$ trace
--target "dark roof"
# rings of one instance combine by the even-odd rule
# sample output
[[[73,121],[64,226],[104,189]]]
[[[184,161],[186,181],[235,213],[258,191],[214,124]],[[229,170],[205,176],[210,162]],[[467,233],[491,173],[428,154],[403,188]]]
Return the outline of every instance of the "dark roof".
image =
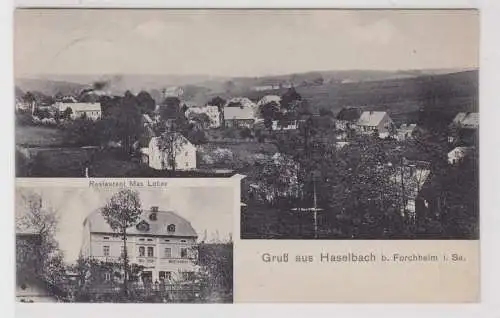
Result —
[[[145,235],[166,236],[197,237],[196,232],[188,221],[175,213],[171,211],[160,211],[154,212],[148,209],[143,211],[136,225],[143,224],[148,224],[145,230],[140,229],[140,227],[134,226],[130,227],[126,232],[130,235]],[[105,220],[100,210],[96,210],[86,218],[85,223],[88,223],[90,232],[99,233],[114,233],[113,231]],[[168,231],[168,225],[175,225],[175,232]],[[156,213],[156,219],[153,220],[149,217],[151,213]]]
[[[337,120],[352,121],[357,121],[360,117],[362,112],[359,108],[347,107],[345,107],[338,113],[336,118]]]

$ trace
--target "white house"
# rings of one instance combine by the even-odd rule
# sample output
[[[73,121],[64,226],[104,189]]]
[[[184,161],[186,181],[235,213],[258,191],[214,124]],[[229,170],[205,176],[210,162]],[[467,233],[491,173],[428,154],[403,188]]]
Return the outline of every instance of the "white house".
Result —
[[[127,253],[131,264],[135,264],[145,266],[140,275],[144,282],[169,281],[177,278],[178,274],[188,276],[196,270],[194,259],[196,255],[193,250],[197,240],[197,234],[189,222],[174,212],[161,210],[156,205],[143,211],[137,223],[133,226],[127,229]],[[123,254],[123,241],[113,231],[103,217],[100,210],[96,210],[85,219],[81,252],[83,256],[105,261],[112,261],[117,262]],[[111,274],[104,279],[112,279]]]
[[[471,152],[472,148],[470,147],[456,147],[448,153],[448,163],[452,165],[459,163],[462,160]]]
[[[413,138],[414,133],[417,127],[417,125],[415,124],[403,124],[397,129],[396,134],[396,139],[399,141],[404,141]]]
[[[72,103],[58,102],[54,105],[60,112],[64,112],[66,109],[70,108],[72,112],[70,117],[73,119],[81,118],[84,116],[89,119],[93,120],[97,120],[101,118],[102,114],[101,105],[100,103]]]
[[[430,165],[428,162],[420,161],[405,161],[403,165],[396,167],[394,172],[390,178],[399,196],[404,197],[404,207],[401,207],[401,213],[404,215],[409,216],[411,220],[414,220],[416,216],[416,203],[420,192],[426,183],[430,176]]]
[[[142,148],[141,151],[145,160],[151,168],[158,170],[174,169],[177,170],[189,170],[196,169],[196,147],[183,136],[179,133],[168,133],[158,137],[152,137],[147,148]]]
[[[279,122],[281,121],[275,120],[273,121],[272,122],[272,130],[276,131],[277,130],[294,130],[298,129],[298,121],[296,120],[294,120],[284,123]]]
[[[357,129],[359,133],[364,134],[371,134],[376,131],[378,132],[380,138],[386,138],[391,135],[395,128],[394,124],[392,120],[386,112],[380,111],[364,111],[361,115],[356,124]]]

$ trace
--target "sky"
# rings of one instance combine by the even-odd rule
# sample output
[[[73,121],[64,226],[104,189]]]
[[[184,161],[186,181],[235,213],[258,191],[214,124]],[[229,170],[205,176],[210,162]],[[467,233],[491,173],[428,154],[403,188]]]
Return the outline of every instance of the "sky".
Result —
[[[18,9],[15,14],[14,41],[16,77],[32,77],[48,74],[64,75],[125,74],[158,74],[232,76],[254,76],[323,70],[347,70],[351,69],[386,70],[476,68],[479,62],[479,16],[477,11],[469,10],[259,10],[199,10],[37,9]]]
[[[143,209],[148,209],[152,206],[158,206],[160,210],[167,210],[172,211],[190,221],[200,240],[202,239],[206,230],[208,240],[218,239],[227,239],[233,231],[234,194],[232,187],[189,187],[175,188],[137,188],[141,199]],[[34,192],[41,195],[45,207],[56,214],[58,219],[58,228],[56,236],[60,248],[68,262],[73,262],[78,258],[83,236],[83,222],[88,215],[97,209],[105,205],[108,199],[120,189],[114,188],[99,189],[76,187],[51,187],[40,188],[18,188],[18,194]],[[22,195],[16,195],[16,213],[24,213],[26,204]]]

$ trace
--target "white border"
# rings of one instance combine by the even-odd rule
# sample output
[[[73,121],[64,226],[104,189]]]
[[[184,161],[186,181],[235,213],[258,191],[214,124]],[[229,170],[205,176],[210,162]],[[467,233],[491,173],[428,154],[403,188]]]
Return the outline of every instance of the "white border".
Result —
[[[404,0],[400,1],[394,0],[388,0],[384,1],[376,0],[312,0],[308,1],[296,0],[255,0],[251,1],[235,0],[219,0],[217,1],[201,0],[168,1],[162,0],[76,0],[15,0],[17,6],[39,6],[52,7],[56,6],[77,7],[95,7],[138,7],[142,8],[147,7],[171,7],[194,8],[204,7],[217,8],[233,8],[237,7],[244,8],[250,7],[267,8],[293,7],[298,8],[309,8],[313,7],[322,8],[328,7],[345,8],[355,8],[378,7],[392,8],[396,7],[419,8],[438,8],[453,7],[474,8],[487,1],[457,0],[422,0],[418,1]]]
[[[253,0],[252,7],[365,7],[392,8],[396,7],[415,8],[480,7],[482,22],[480,77],[481,139],[481,221],[482,303],[471,305],[303,305],[222,305],[200,306],[172,305],[166,310],[165,305],[128,305],[124,308],[113,305],[52,305],[18,306],[16,310],[19,317],[121,317],[147,317],[173,315],[227,317],[231,316],[246,317],[264,316],[269,317],[331,317],[369,316],[398,317],[468,317],[495,318],[500,317],[499,286],[500,251],[495,243],[500,241],[500,197],[497,184],[500,177],[497,162],[500,152],[497,127],[500,114],[498,87],[500,82],[500,51],[498,31],[498,22],[500,15],[500,2],[493,0],[474,1],[458,0],[417,0],[411,1],[347,0],[341,1]],[[0,1],[1,43],[7,44],[1,51],[2,106],[5,114],[0,117],[2,145],[5,150],[0,158],[3,184],[0,192],[3,211],[0,233],[3,246],[1,291],[0,298],[2,316],[12,317],[14,312],[13,294],[14,288],[14,268],[12,259],[14,254],[13,226],[13,118],[10,113],[13,97],[12,50],[12,1]],[[183,0],[166,2],[159,0],[112,1],[108,0],[99,2],[94,0],[71,1],[67,0],[18,0],[16,6],[75,7],[90,6],[117,7],[249,7],[250,1],[209,1]]]

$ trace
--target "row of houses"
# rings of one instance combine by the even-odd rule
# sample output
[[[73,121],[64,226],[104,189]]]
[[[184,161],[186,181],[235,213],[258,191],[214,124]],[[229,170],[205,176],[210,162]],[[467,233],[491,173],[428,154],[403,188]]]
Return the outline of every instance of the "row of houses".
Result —
[[[78,102],[72,97],[59,102],[55,102],[54,104],[50,105],[38,105],[34,102],[29,103],[16,100],[16,111],[30,112],[34,117],[36,110],[43,111],[47,111],[48,113],[53,115],[57,112],[62,113],[69,110],[71,119],[76,119],[84,117],[88,119],[95,120],[99,120],[102,116],[102,111],[101,104],[97,102],[93,103],[89,102]]]

